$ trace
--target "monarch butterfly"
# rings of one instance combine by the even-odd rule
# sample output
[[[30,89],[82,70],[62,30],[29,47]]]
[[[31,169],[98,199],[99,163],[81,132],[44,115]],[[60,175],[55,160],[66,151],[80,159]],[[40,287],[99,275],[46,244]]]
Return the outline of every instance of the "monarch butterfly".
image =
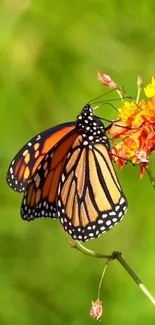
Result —
[[[120,185],[112,164],[110,157],[110,144],[106,134],[107,129],[102,122],[100,118],[94,115],[94,111],[90,104],[86,104],[77,118],[76,121],[62,124],[53,128],[46,130],[32,139],[20,150],[11,163],[7,175],[7,181],[10,187],[19,192],[24,192],[24,195],[21,208],[21,215],[24,220],[30,221],[40,217],[47,217],[59,219],[65,231],[69,233],[73,238],[83,242],[97,237],[103,233],[109,230],[122,219],[127,210],[127,201]]]

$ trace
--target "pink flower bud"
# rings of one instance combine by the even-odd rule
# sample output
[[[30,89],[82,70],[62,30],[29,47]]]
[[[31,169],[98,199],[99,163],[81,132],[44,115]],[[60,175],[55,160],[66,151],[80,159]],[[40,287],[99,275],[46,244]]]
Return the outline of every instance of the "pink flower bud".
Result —
[[[105,74],[100,74],[100,72],[96,73],[98,74],[98,78],[100,82],[104,84],[106,86],[112,89],[116,89],[117,88],[117,84],[113,81],[109,75]]]
[[[92,306],[90,312],[90,316],[98,320],[102,317],[103,310],[102,303],[98,298],[94,303],[92,300]]]

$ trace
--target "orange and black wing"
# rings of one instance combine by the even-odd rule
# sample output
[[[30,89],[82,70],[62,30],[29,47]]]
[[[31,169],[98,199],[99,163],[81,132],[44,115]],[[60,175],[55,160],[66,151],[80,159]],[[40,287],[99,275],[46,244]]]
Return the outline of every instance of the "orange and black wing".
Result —
[[[32,178],[29,183],[25,192],[21,208],[21,215],[23,219],[29,221],[41,217],[46,217],[57,218],[57,196],[60,179],[65,162],[67,157],[70,153],[71,147],[78,135],[77,131],[78,130],[74,129],[66,134],[59,143],[54,146],[45,156],[41,162]]]
[[[103,144],[94,144],[92,149],[83,146],[83,141],[82,136],[77,133],[73,130],[63,138],[57,146],[52,150],[46,156],[41,163],[31,181],[24,196],[21,211],[22,218],[29,221],[39,217],[47,217],[58,218],[66,231],[75,239],[82,241],[86,241],[97,237],[111,228],[121,220],[127,209],[127,202],[112,165],[106,146]]]
[[[86,241],[97,237],[111,228],[121,220],[127,209],[127,202],[117,178],[106,147],[104,144],[94,144],[92,149],[80,145],[82,139],[80,135],[75,141],[72,147],[72,153],[68,156],[62,169],[62,173],[58,191],[57,213],[61,223],[66,231],[75,239],[82,241]]]
[[[45,156],[55,145],[57,143],[68,133],[75,128],[75,122],[68,122],[70,123],[65,123],[55,127],[49,129],[39,134],[30,140],[19,152],[12,161],[9,167],[7,174],[7,182],[9,186],[13,189],[18,192],[24,192],[30,180],[34,174],[37,168]]]

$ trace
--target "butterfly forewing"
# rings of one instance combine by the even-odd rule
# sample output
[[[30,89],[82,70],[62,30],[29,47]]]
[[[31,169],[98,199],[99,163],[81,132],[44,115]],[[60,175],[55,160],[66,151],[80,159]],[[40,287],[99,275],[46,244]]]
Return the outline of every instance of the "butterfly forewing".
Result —
[[[16,191],[20,192],[24,192],[29,182],[42,160],[49,151],[57,142],[75,127],[75,122],[68,122],[70,123],[65,123],[55,127],[47,130],[41,133],[30,140],[19,152],[12,161],[9,167],[7,174],[7,182],[10,187]]]

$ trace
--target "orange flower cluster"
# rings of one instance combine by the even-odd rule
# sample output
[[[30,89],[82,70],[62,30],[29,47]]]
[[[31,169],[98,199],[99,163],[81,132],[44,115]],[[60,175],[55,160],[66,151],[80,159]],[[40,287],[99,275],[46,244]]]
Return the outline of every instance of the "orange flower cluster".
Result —
[[[112,153],[111,157],[114,161],[118,163],[118,167],[121,168],[125,165],[126,161],[129,160],[134,164],[140,164],[140,177],[142,178],[145,172],[146,167],[149,165],[149,156],[155,149],[155,80],[153,77],[151,82],[144,90],[147,99],[142,99],[140,102],[139,99],[140,91],[142,87],[142,80],[139,76],[137,83],[138,89],[138,95],[136,101],[127,101],[122,98],[122,107],[118,109],[118,122],[114,122],[109,130],[109,134],[113,136],[112,140],[115,144],[112,149]],[[104,75],[100,75],[100,81],[106,85],[108,84],[104,82]],[[113,82],[109,80],[109,84]],[[108,85],[109,89],[111,87]]]

